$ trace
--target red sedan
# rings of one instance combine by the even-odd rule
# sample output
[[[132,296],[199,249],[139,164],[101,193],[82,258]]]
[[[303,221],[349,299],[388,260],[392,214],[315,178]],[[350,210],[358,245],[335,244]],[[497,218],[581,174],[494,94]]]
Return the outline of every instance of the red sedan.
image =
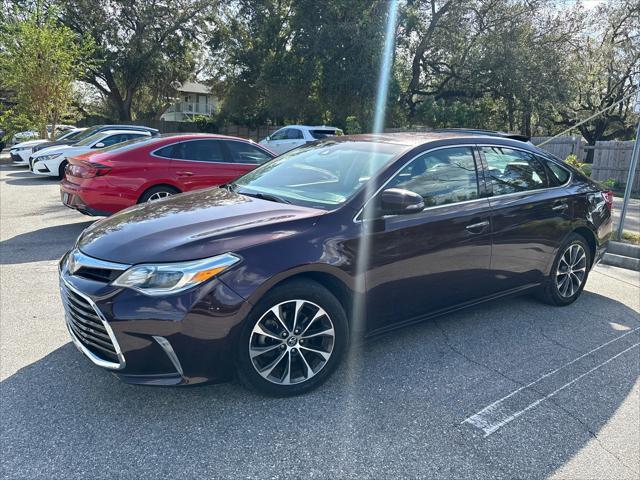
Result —
[[[135,204],[155,200],[182,192],[225,184],[274,157],[274,153],[259,145],[243,139],[209,134],[181,134],[140,139],[70,158],[61,187],[62,203],[87,215],[109,215]]]

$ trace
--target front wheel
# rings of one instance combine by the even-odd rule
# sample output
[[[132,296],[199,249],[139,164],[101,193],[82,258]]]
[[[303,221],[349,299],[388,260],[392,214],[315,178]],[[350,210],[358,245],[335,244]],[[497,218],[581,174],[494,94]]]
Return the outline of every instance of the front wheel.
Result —
[[[328,378],[341,361],[348,344],[349,331],[346,316],[341,304],[327,289],[315,282],[296,280],[276,287],[257,303],[249,315],[239,341],[236,361],[239,379],[246,385],[269,395],[286,396],[301,394],[315,388]]]
[[[591,255],[589,247],[583,236],[573,233],[559,250],[553,265],[550,276],[540,292],[540,298],[546,303],[553,305],[562,306],[571,304],[580,296],[586,283],[591,266]]]

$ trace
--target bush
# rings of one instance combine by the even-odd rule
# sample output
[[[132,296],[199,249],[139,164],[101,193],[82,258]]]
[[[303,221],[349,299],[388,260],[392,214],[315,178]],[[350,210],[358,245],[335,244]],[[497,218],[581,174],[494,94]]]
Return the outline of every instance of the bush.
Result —
[[[345,129],[347,134],[351,135],[358,134],[362,133],[362,129],[356,116],[347,116],[345,122]]]
[[[571,154],[565,158],[565,163],[575,168],[585,175],[585,176],[590,177],[592,172],[592,168],[590,164],[583,163],[579,161],[576,155]]]

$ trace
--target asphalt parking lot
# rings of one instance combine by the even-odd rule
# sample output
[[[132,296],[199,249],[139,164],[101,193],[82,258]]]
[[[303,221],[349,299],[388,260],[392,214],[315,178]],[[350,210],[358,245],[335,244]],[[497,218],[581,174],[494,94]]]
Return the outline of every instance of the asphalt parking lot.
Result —
[[[63,310],[58,297],[56,262],[92,220],[60,205],[57,181],[32,177],[22,169],[0,164],[0,382],[1,461],[3,478],[274,478],[295,477],[334,478],[362,477],[377,478],[419,477],[451,479],[480,478],[637,479],[640,474],[640,281],[638,273],[600,265],[592,272],[583,297],[572,306],[560,309],[546,306],[529,297],[511,298],[434,320],[367,341],[356,348],[350,360],[323,387],[303,397],[280,399],[260,397],[234,383],[179,389],[128,386],[88,362],[70,343],[63,321]]]

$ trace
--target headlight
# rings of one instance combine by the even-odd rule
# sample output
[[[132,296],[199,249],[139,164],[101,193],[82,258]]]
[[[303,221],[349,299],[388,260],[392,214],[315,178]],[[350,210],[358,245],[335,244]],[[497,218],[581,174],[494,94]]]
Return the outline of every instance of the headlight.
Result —
[[[27,150],[33,147],[24,146],[22,147],[15,147],[10,150],[16,152]]]
[[[240,260],[237,256],[228,253],[218,256],[194,261],[175,263],[151,264],[142,264],[131,267],[111,283],[116,286],[131,288],[147,295],[162,295],[178,293],[201,283],[221,273],[236,263]]]
[[[42,161],[48,161],[58,157],[62,154],[58,153],[57,154],[43,155],[45,156],[38,157],[34,159],[34,163],[36,163]]]

